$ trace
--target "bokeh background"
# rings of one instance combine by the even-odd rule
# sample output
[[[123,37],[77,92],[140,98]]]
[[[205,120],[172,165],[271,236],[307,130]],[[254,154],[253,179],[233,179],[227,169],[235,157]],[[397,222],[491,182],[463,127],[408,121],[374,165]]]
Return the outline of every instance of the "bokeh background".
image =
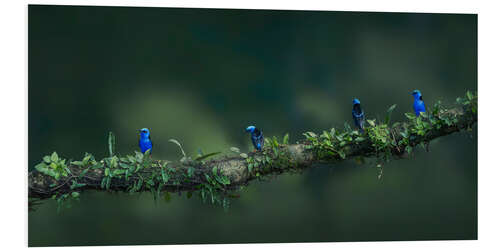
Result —
[[[150,127],[155,147],[154,158],[175,160],[181,157],[179,149],[167,139],[174,138],[180,141],[188,154],[195,155],[200,148],[205,152],[220,151],[229,154],[229,147],[236,146],[245,151],[251,150],[251,143],[244,129],[250,123],[262,128],[266,136],[290,134],[292,142],[303,139],[302,132],[319,131],[351,122],[351,99],[359,98],[369,118],[384,117],[385,109],[397,103],[392,120],[404,120],[404,113],[412,110],[412,89],[420,89],[428,106],[440,100],[449,105],[467,90],[477,90],[477,15],[445,14],[387,13],[116,7],[41,6],[31,4],[28,8],[29,145],[29,171],[46,155],[56,151],[64,158],[79,159],[88,151],[98,158],[106,156],[107,134],[112,130],[117,137],[117,150],[121,155],[137,151],[137,129]],[[227,213],[220,207],[203,204],[199,198],[173,195],[170,201],[154,202],[150,194],[130,195],[100,192],[85,192],[72,208],[56,213],[56,201],[48,200],[29,216],[29,246],[217,243],[470,239],[477,239],[477,128],[471,132],[451,135],[432,141],[429,153],[420,149],[408,160],[396,160],[385,165],[382,180],[377,179],[378,171],[371,160],[362,165],[350,160],[333,166],[319,166],[297,175],[286,174],[265,182],[255,182],[240,192],[241,198],[233,200]]]

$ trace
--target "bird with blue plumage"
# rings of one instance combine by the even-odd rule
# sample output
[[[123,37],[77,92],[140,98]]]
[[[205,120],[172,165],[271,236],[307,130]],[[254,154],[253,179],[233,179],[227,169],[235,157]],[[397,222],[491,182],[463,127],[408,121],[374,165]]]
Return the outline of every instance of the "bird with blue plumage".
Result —
[[[145,128],[143,128],[139,130],[140,133],[138,145],[139,146],[142,153],[144,154],[148,149],[151,154],[151,152],[153,145],[151,138],[149,129]]]
[[[412,94],[414,98],[413,108],[416,116],[419,117],[421,112],[426,112],[426,109],[425,104],[423,100],[421,92],[418,90],[414,90],[412,93]]]
[[[264,139],[262,131],[256,128],[255,126],[251,125],[246,128],[246,132],[250,133],[251,137],[251,140],[255,149],[259,151],[263,149],[262,148],[264,144]]]
[[[362,110],[360,101],[356,98],[353,101],[352,115],[355,126],[363,133],[364,131],[364,126],[365,120],[364,111]]]

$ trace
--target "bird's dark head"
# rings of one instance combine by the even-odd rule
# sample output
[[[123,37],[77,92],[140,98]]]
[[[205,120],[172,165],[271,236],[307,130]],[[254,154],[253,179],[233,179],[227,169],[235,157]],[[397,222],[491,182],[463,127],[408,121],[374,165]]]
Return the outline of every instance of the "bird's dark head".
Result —
[[[353,100],[353,105],[360,104],[360,101],[356,98],[354,99]]]
[[[255,130],[256,129],[255,126],[251,125],[252,126],[249,126],[246,128],[246,132],[253,133]]]
[[[421,97],[421,92],[418,90],[414,90],[412,93],[412,95],[415,96],[413,97],[417,99]]]
[[[149,137],[150,133],[149,129],[145,128],[141,128],[143,129],[140,129],[140,133],[141,137],[145,138]]]

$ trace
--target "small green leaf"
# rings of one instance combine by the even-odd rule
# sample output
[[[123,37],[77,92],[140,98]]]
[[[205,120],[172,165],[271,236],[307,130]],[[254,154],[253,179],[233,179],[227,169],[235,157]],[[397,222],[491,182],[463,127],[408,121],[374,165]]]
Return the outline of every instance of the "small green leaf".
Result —
[[[173,143],[177,145],[180,149],[184,157],[186,157],[186,155],[181,145],[177,140],[173,139],[169,139],[168,141]]]
[[[217,175],[217,166],[214,166],[212,170],[213,175]]]
[[[103,179],[102,177],[101,184],[102,185],[100,185],[103,190],[104,188],[106,183],[106,179],[109,177],[104,177]]]
[[[80,194],[78,193],[80,192],[72,192],[71,195],[73,198],[78,198]]]
[[[408,119],[412,120],[416,119],[416,115],[413,113],[405,113],[405,115]]]
[[[273,147],[278,147],[279,145],[277,138],[274,136],[273,137]]]
[[[74,161],[70,163],[73,165],[79,166],[83,166],[84,165],[82,161]]]
[[[50,164],[51,169],[52,168],[53,169],[57,169],[57,164],[53,162]]]
[[[46,164],[42,163],[38,164],[35,167],[36,170],[40,172],[44,173],[46,172],[48,167],[47,166]]]
[[[201,155],[194,160],[198,161],[214,156],[221,153],[222,152],[212,152],[214,153],[204,154],[206,155]]]
[[[108,176],[109,174],[109,168],[106,168],[105,171],[105,176]]]
[[[327,132],[325,131],[324,130],[320,136],[320,138],[330,139],[331,137],[331,135]]]
[[[115,176],[121,175],[125,173],[125,170],[121,169],[115,169],[114,171],[113,169],[112,175]]]
[[[130,165],[122,162],[121,163],[120,161],[119,166],[125,169],[129,169],[130,167]]]
[[[466,93],[468,100],[472,100],[474,96],[473,96],[472,92],[468,91]]]
[[[366,120],[369,125],[373,127],[375,127],[375,120],[367,120],[369,119]]]
[[[411,146],[406,146],[406,152],[407,150],[408,154],[412,154],[411,153],[413,149]]]
[[[106,189],[109,189],[111,180],[112,179],[108,177],[107,179],[106,177]]]
[[[288,133],[286,134],[285,135],[283,139],[283,144],[288,144],[289,138],[289,134]]]
[[[109,155],[110,157],[114,155],[115,153],[115,149],[116,139],[113,133],[111,132],[109,132],[108,137],[108,145]]]
[[[236,147],[230,147],[230,149],[231,151],[236,153],[240,153],[240,149]]]
[[[221,184],[225,185],[229,185],[230,183],[230,181],[228,177],[226,176],[221,176],[218,180]]]
[[[387,113],[392,113],[392,112],[397,106],[398,105],[394,104],[392,106],[388,108]]]
[[[193,167],[189,167],[187,171],[188,177],[191,178],[192,177],[195,170]]]
[[[130,163],[135,163],[136,162],[136,158],[130,155],[127,155],[127,157]]]
[[[241,157],[246,159],[247,157],[248,159],[248,155],[245,153],[240,153],[240,155]]]
[[[140,190],[142,186],[143,182],[143,180],[144,179],[140,178],[137,184],[137,190]]]
[[[142,163],[143,161],[144,155],[140,152],[138,152],[136,151],[135,161],[138,163]]]
[[[73,189],[85,186],[87,184],[83,183],[77,183],[74,179],[70,187],[72,189]]]
[[[318,136],[313,132],[307,132],[303,134],[307,137],[317,138],[316,137]]]
[[[338,151],[339,156],[343,159],[347,158],[346,157],[345,153],[342,151]]]
[[[54,151],[50,158],[52,162],[57,162],[59,158],[58,159],[58,154],[55,152]]]
[[[45,163],[50,164],[51,162],[51,157],[49,156],[45,156],[44,155],[43,160]]]
[[[336,135],[336,131],[335,128],[331,128],[330,133],[330,134],[332,137]]]
[[[365,140],[365,138],[363,137],[355,137],[357,138],[353,141],[357,142],[361,142]]]
[[[118,164],[118,158],[117,156],[113,156],[110,161],[110,167],[112,168],[116,168]]]
[[[91,154],[85,153],[85,156],[82,161],[85,166],[90,160],[91,160],[92,156]]]
[[[353,130],[352,129],[350,125],[346,122],[344,122],[344,130],[349,132]]]
[[[392,106],[388,108],[386,117],[385,124],[389,124],[391,119],[391,116],[393,111],[396,107],[398,105],[394,104]]]
[[[271,158],[270,157],[266,155],[265,157],[265,161],[268,163],[272,162],[271,161]]]
[[[408,138],[408,133],[404,131],[403,131],[401,132],[400,133],[403,138]]]
[[[161,172],[163,183],[167,183],[169,179],[169,175],[166,174],[162,168],[161,171]]]
[[[148,179],[146,182],[147,186],[151,186],[150,187],[154,186],[155,183],[154,182],[152,179]]]

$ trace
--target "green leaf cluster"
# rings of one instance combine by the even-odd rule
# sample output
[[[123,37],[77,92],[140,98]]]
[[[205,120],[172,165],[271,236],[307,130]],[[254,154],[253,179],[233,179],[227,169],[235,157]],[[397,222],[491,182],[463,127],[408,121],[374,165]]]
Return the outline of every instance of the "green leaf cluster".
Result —
[[[457,98],[456,102],[459,104],[470,107],[470,109],[475,115],[477,112],[477,98],[478,100],[477,92],[475,92],[467,91],[465,97],[461,97]]]
[[[54,152],[50,155],[48,155],[43,157],[43,161],[35,166],[35,169],[40,172],[53,177],[57,180],[58,180],[62,177],[67,177],[70,172],[66,164],[66,160],[58,157],[58,153]]]
[[[346,148],[352,145],[357,144],[363,142],[366,138],[356,130],[352,130],[347,123],[344,126],[344,131],[340,131],[335,129],[336,128],[331,128],[330,131],[324,131],[319,135],[313,132],[307,132],[303,134],[306,138],[308,143],[306,146],[306,149],[313,150],[317,156],[321,159],[335,158],[346,159]]]
[[[391,132],[389,125],[385,123],[376,124],[376,120],[367,120],[369,125],[365,129],[371,143],[377,153],[377,155],[382,157],[385,161],[390,157],[392,147],[397,145],[394,137]],[[386,122],[390,120],[386,119]],[[380,153],[384,153],[381,156]]]
[[[229,206],[229,201],[227,195],[228,193],[227,186],[231,184],[230,180],[226,175],[221,174],[217,166],[213,166],[211,173],[204,173],[205,182],[199,184],[195,186],[201,198],[204,203],[208,200],[210,200],[211,204],[217,204],[222,205],[226,210]]]

